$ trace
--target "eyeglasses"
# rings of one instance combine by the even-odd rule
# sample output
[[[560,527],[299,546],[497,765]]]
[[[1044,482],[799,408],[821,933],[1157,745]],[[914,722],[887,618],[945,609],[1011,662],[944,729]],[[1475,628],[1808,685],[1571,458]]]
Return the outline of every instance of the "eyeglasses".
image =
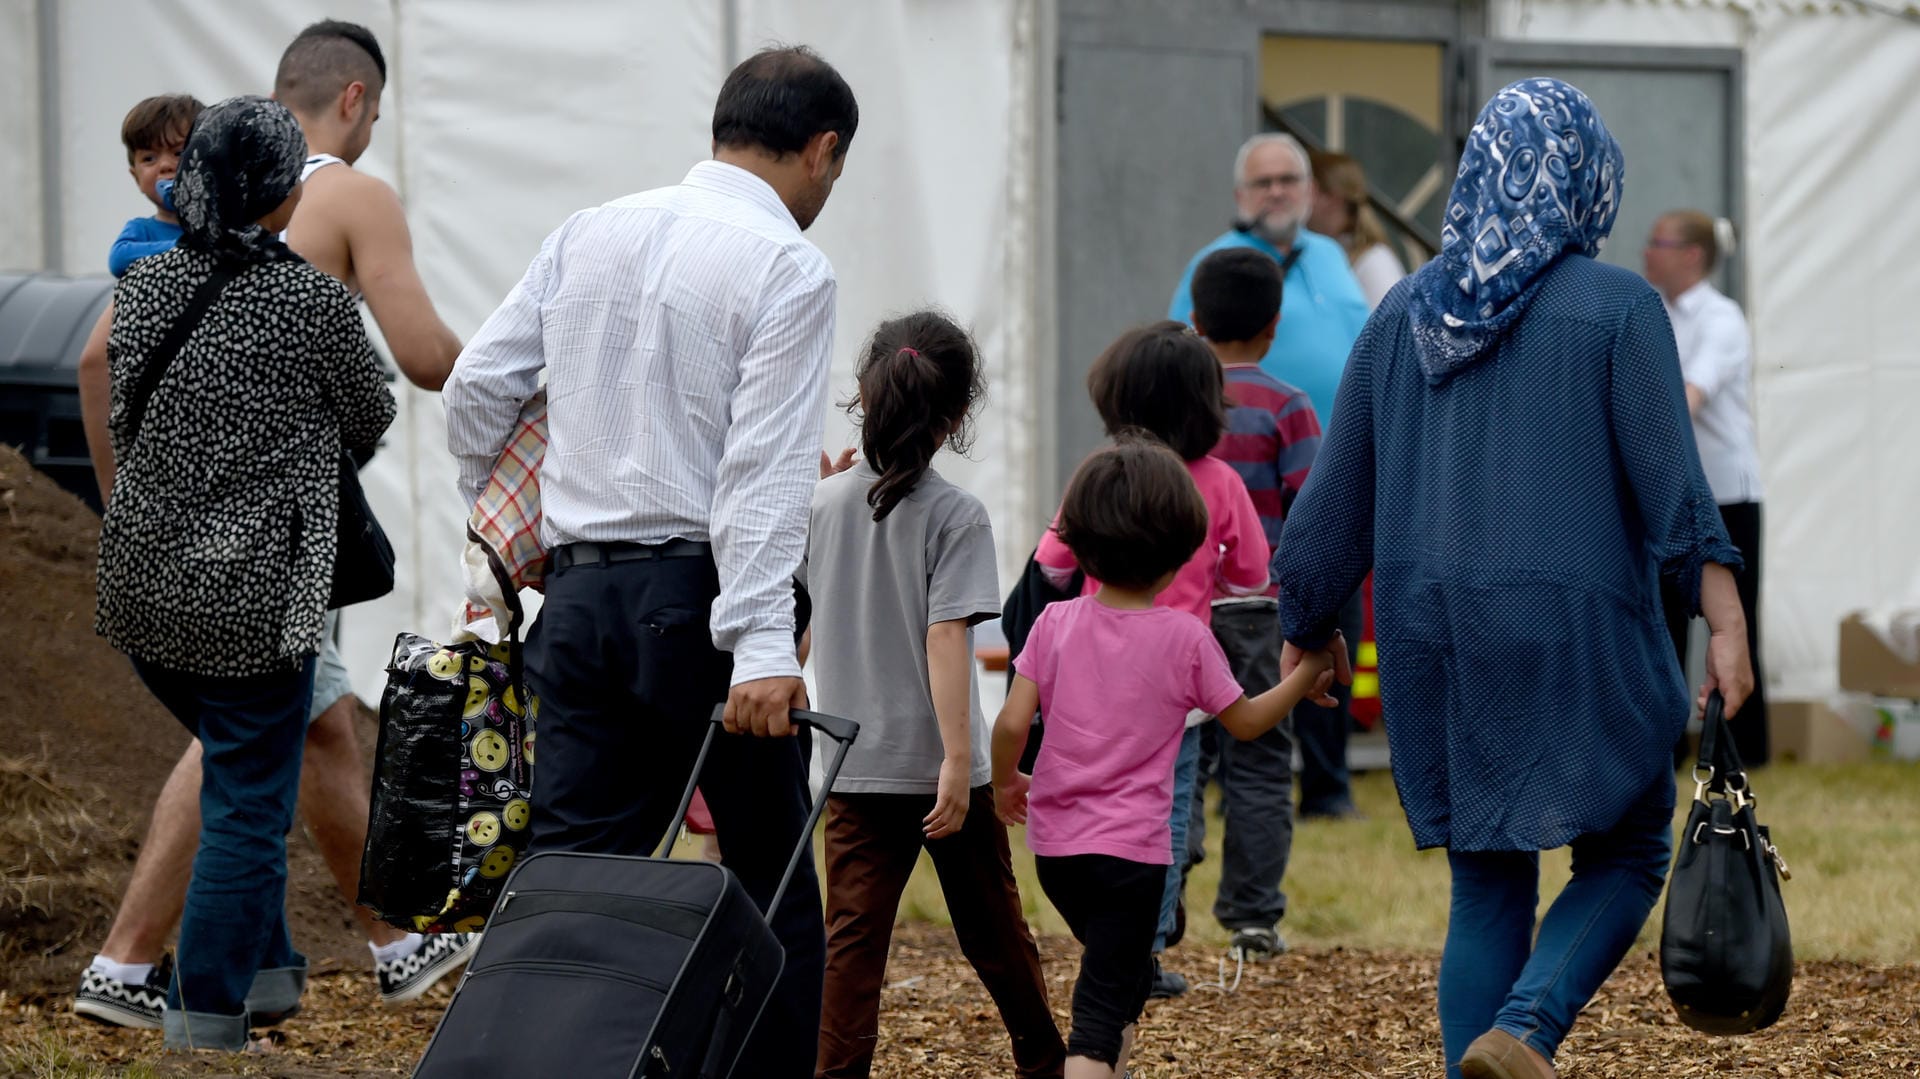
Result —
[[[1272,189],[1285,189],[1296,188],[1305,184],[1306,178],[1303,174],[1278,174],[1247,179],[1240,185],[1246,189],[1261,191]]]

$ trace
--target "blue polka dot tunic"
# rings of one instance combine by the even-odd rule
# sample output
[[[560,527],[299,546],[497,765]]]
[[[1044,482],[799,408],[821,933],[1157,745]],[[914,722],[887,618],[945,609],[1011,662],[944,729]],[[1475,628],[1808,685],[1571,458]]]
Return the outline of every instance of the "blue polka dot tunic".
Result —
[[[1658,295],[1635,274],[1571,254],[1543,272],[1538,293],[1512,330],[1473,362],[1429,376],[1416,354],[1405,281],[1385,299],[1354,346],[1321,453],[1285,525],[1278,561],[1284,636],[1306,648],[1330,638],[1341,606],[1372,568],[1382,703],[1399,794],[1418,846],[1470,851],[1547,850],[1617,824],[1630,804],[1662,789],[1672,799],[1671,754],[1689,713],[1685,685],[1664,625],[1658,583],[1663,575],[1697,606],[1703,564],[1737,565],[1693,443],[1674,338]]]

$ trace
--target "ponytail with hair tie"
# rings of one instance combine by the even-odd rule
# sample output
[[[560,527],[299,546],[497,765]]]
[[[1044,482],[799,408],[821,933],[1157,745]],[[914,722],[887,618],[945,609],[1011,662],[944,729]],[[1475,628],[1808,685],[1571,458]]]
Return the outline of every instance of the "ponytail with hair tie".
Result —
[[[915,488],[943,444],[964,453],[970,442],[969,414],[985,388],[975,349],[966,332],[937,311],[923,311],[884,322],[871,337],[857,372],[858,393],[845,407],[860,418],[862,455],[879,476],[866,495],[876,522],[885,519]]]

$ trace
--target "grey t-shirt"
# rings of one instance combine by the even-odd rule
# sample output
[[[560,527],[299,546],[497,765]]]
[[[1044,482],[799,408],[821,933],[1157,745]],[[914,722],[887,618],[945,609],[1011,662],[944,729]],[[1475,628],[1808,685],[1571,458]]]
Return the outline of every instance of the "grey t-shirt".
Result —
[[[925,640],[929,625],[963,619],[970,626],[999,615],[1000,601],[991,524],[981,501],[930,470],[884,520],[875,522],[865,496],[878,476],[865,462],[820,482],[813,494],[807,552],[799,573],[812,598],[813,659],[821,711],[855,720],[862,726],[834,788],[835,793],[935,794],[944,753],[929,686]],[[972,630],[968,630],[972,787],[989,783],[988,729],[972,664]]]

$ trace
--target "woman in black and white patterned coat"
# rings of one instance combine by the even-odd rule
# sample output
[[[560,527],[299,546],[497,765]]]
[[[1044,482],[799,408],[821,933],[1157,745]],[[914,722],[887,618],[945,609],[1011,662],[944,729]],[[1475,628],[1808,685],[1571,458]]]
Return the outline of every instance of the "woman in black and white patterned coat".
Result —
[[[163,1022],[168,1047],[231,1050],[246,1047],[249,1024],[289,1010],[297,1000],[249,999],[257,973],[304,969],[287,936],[284,914],[285,838],[293,819],[313,670],[333,573],[340,451],[371,446],[395,416],[394,402],[352,301],[340,283],[298,258],[277,239],[297,204],[305,141],[293,116],[277,103],[253,96],[221,102],[198,118],[182,155],[174,195],[185,231],[179,247],[139,262],[117,287],[109,347],[112,394],[110,429],[119,473],[102,531],[96,629],[131,658],[147,686],[204,745],[203,828],[180,932],[177,970]],[[164,371],[143,409],[135,392],[174,320],[217,268],[234,273]],[[258,988],[290,983],[270,976]]]

